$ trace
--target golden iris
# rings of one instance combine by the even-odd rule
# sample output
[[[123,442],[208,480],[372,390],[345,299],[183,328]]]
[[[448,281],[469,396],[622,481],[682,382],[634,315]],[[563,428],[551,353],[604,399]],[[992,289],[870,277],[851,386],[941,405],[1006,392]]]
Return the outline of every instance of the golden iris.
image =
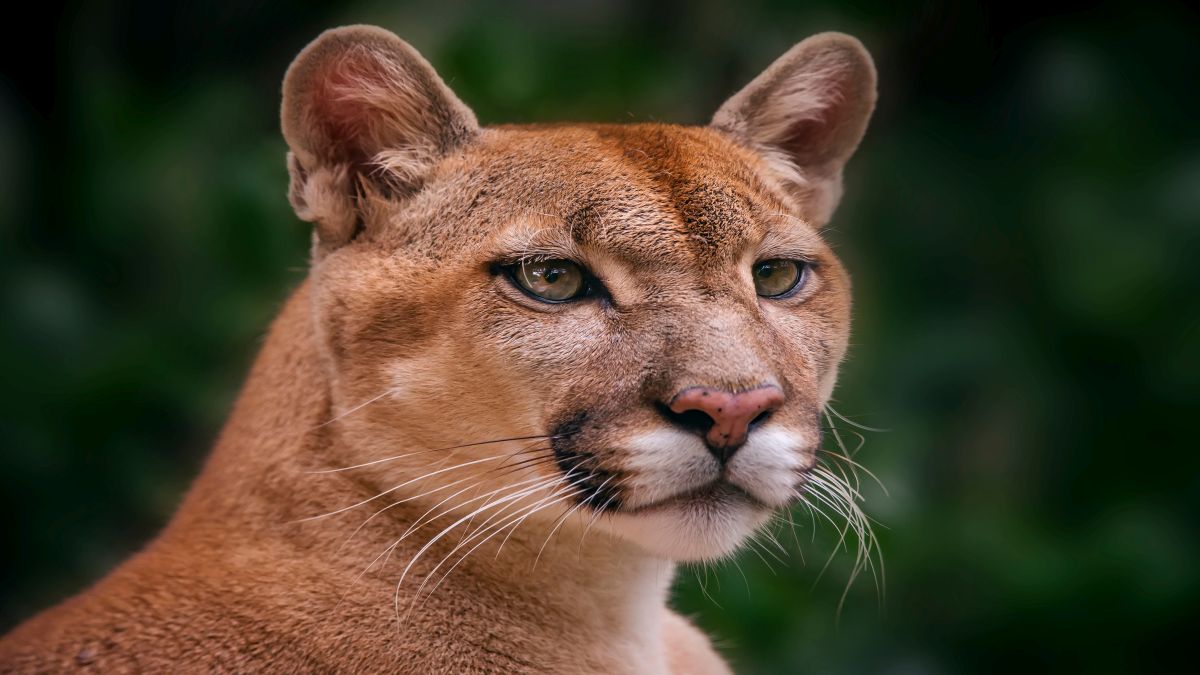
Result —
[[[763,297],[778,297],[786,294],[793,290],[803,278],[805,263],[796,260],[778,259],[771,259],[756,263],[753,267],[752,274],[757,294]]]
[[[549,260],[520,262],[512,269],[512,277],[526,292],[540,299],[552,302],[561,302],[573,299],[586,293],[586,284],[585,275],[579,265],[568,260],[555,259]]]

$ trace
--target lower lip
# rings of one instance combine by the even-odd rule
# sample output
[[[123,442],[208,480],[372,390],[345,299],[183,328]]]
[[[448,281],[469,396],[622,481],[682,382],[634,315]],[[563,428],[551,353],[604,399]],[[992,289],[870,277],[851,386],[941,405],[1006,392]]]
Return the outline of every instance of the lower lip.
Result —
[[[737,486],[724,481],[712,483],[697,490],[674,496],[649,504],[630,509],[626,512],[633,513],[646,513],[676,507],[685,507],[728,505],[732,503],[761,505],[755,498]]]

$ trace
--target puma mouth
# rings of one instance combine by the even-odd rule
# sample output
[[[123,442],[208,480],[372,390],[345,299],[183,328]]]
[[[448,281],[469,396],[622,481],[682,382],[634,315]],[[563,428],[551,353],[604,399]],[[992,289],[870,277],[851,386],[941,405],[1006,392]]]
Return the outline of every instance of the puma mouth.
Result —
[[[623,513],[634,514],[642,514],[674,508],[682,509],[724,507],[742,505],[765,509],[770,508],[744,489],[724,479],[717,479],[696,489],[689,490],[652,503],[624,509]]]

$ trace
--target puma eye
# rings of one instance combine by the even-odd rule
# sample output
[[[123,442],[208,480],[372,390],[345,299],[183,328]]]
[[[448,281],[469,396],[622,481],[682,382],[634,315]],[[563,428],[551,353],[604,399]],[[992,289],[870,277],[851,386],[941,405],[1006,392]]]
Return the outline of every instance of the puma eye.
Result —
[[[565,302],[585,296],[588,291],[587,278],[582,268],[576,263],[562,259],[535,261],[524,261],[511,265],[508,269],[510,278],[524,291],[538,299],[549,302]]]
[[[808,264],[802,261],[783,259],[771,259],[756,263],[751,270],[757,294],[762,297],[774,298],[786,295],[801,284],[807,275]]]

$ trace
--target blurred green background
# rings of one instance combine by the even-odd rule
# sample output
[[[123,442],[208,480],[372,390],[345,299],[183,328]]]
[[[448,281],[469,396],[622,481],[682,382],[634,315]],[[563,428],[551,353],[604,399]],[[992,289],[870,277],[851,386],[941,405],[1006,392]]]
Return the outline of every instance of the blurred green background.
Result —
[[[764,562],[750,552],[732,564],[681,573],[676,604],[714,634],[740,672],[904,673],[1161,671],[1193,647],[1200,600],[1200,447],[1194,427],[1200,395],[1200,16],[1180,3],[1080,3],[1030,10],[967,3],[705,2],[443,2],[423,7],[397,2],[111,2],[47,5],[0,48],[0,416],[0,630],[95,579],[153,535],[169,516],[214,438],[272,315],[304,274],[308,233],[286,204],[284,146],[277,129],[278,84],[291,57],[323,28],[361,21],[389,27],[419,48],[485,123],[561,120],[704,122],[718,104],[798,39],[831,28],[857,34],[874,53],[881,73],[880,109],[861,151],[848,169],[848,194],[830,234],[854,273],[857,308],[854,341],[835,405],[852,420],[891,431],[869,434],[858,456],[891,491],[866,486],[887,564],[887,598],[880,603],[870,578],[857,581],[837,613],[853,556],[841,554],[818,582],[832,534],[802,521],[798,533],[808,561]]]

